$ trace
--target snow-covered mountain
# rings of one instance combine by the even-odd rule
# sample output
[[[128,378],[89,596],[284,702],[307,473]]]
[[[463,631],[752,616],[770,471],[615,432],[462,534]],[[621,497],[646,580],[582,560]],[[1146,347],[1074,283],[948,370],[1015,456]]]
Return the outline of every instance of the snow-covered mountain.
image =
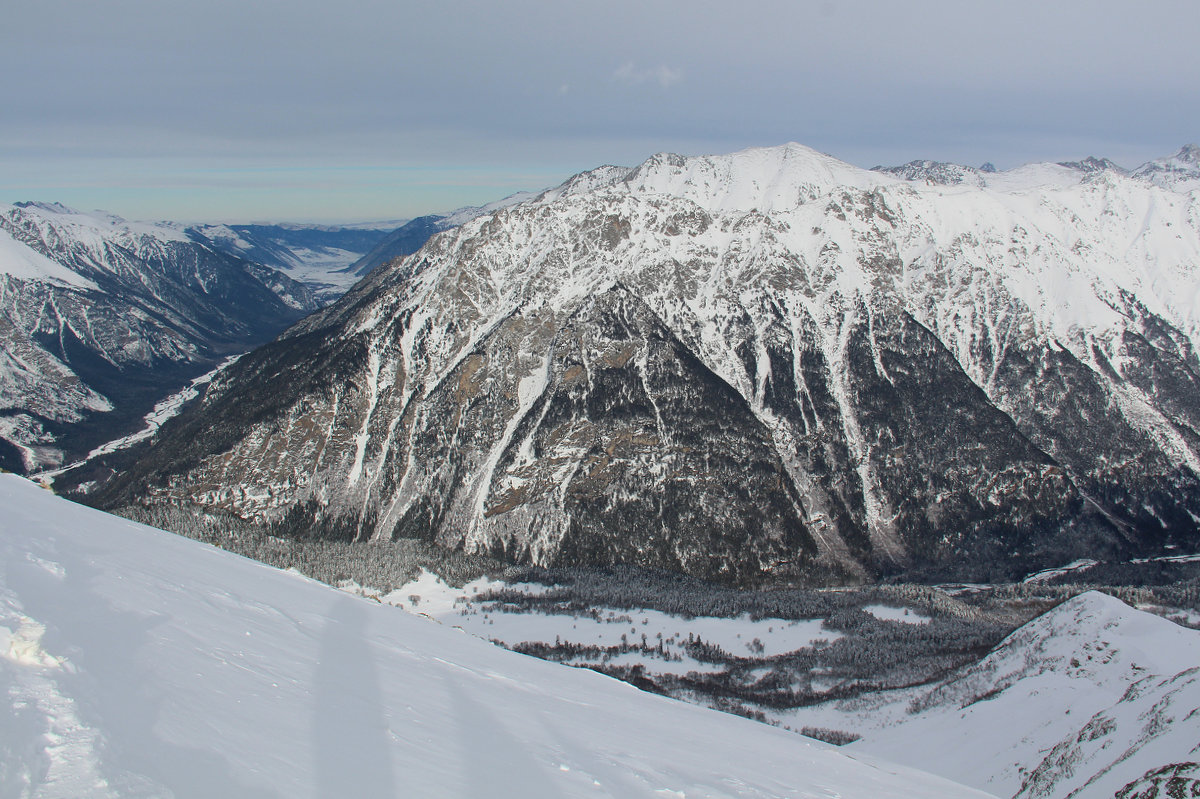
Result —
[[[350,275],[356,280],[368,274],[382,264],[412,254],[421,248],[433,235],[458,226],[477,217],[526,201],[538,195],[532,192],[521,192],[483,206],[470,206],[461,208],[446,214],[434,214],[418,217],[396,228],[376,243],[374,247],[342,270],[343,274]]]
[[[635,169],[606,167],[433,237],[418,253],[375,270],[345,297],[221,374],[200,403],[110,485],[99,502],[188,503],[269,523],[277,530],[362,538],[403,536],[540,564],[632,562],[729,582],[868,579],[879,574],[1009,576],[1081,557],[1196,543],[1200,506],[1200,218],[1198,197],[1109,169],[1040,163],[949,185],[859,169],[798,144],[710,157],[654,156]]]
[[[66,452],[73,455],[116,435],[170,391],[213,366],[218,360],[269,339],[318,305],[309,289],[278,271],[229,256],[197,243],[173,225],[130,222],[110,215],[81,213],[57,204],[25,203],[0,207],[0,402],[0,465],[20,471],[56,465]]]
[[[358,261],[394,231],[407,224],[409,220],[398,220],[393,222],[368,225],[336,226],[289,224],[214,224],[189,226],[185,232],[192,238],[230,255],[277,269],[309,287],[323,304],[339,297],[357,281],[358,275],[346,268]]]
[[[471,797],[804,797],[964,799],[986,795],[905,767],[836,749],[766,725],[644,693],[612,679],[514,654],[457,630],[171,535],[66,502],[12,474],[0,479],[0,672],[0,795],[23,799],[131,797]]]
[[[989,173],[985,170],[952,163],[920,159],[902,165],[890,167],[880,166],[872,167],[873,171],[891,175],[909,181],[918,181],[946,185],[954,185],[965,184],[978,187],[986,186],[986,178]]]
[[[1033,799],[1100,796],[1187,796],[1200,787],[1196,774],[1178,776],[1188,789],[1183,792],[1141,793],[1170,770],[1200,770],[1200,633],[1130,607],[1113,598],[1093,592],[1076,597],[1017,630],[983,660],[931,685],[867,696],[785,714],[790,722],[828,727],[863,737],[848,748],[923,768],[1006,798]]]
[[[1193,192],[1200,188],[1200,145],[1190,144],[1185,146],[1172,156],[1147,162],[1133,171],[1133,175],[1139,178],[1176,191]]]

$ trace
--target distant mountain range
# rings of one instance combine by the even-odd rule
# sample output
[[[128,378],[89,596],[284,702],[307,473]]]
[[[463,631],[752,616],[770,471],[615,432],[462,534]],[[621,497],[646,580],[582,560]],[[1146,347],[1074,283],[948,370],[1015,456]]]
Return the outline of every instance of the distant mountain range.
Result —
[[[320,305],[310,289],[283,272],[221,252],[172,225],[137,223],[102,214],[85,214],[57,204],[23,203],[0,207],[0,453],[0,466],[20,472],[52,467],[122,433],[166,393],[213,367],[219,360],[263,343]]]
[[[1125,173],[1100,159],[995,171],[924,162],[897,170],[864,171],[796,144],[712,157],[654,156],[636,168],[604,167],[436,234],[417,252],[373,269],[351,292],[220,374],[205,394],[93,498],[103,505],[169,503],[256,520],[280,533],[361,539],[409,537],[533,564],[637,563],[730,583],[1003,577],[1087,555],[1140,553],[1200,543],[1200,211],[1195,147]]]
[[[1070,183],[1072,173],[1087,175],[1105,172],[1132,177],[1174,191],[1186,193],[1200,188],[1200,146],[1188,144],[1171,156],[1150,161],[1130,171],[1105,158],[1088,157],[1079,161],[1070,161],[1032,166],[1046,168],[1057,166],[1066,170],[1065,179]],[[944,185],[966,184],[978,187],[1002,188],[1008,185],[1010,173],[1028,174],[1030,167],[1024,167],[1005,173],[998,172],[994,165],[987,163],[977,168],[946,162],[927,160],[916,160],[900,166],[875,166],[872,170],[911,181],[920,181]]]
[[[232,256],[279,270],[308,286],[321,303],[332,301],[346,291],[359,277],[346,268],[356,263],[396,229],[406,225],[407,220],[390,223],[378,223],[379,227],[362,225],[333,226],[282,224],[269,225],[261,224],[197,225],[187,227],[184,232],[194,240]]]

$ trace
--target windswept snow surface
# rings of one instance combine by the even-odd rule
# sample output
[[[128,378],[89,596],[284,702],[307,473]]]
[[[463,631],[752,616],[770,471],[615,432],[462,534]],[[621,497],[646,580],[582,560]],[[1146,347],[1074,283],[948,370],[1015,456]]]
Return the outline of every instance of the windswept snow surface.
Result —
[[[516,655],[447,627],[202,545],[67,502],[18,477],[1,475],[0,494],[0,704],[0,795],[7,797],[351,797],[378,796],[433,797],[971,797],[984,795],[914,770],[843,752],[761,724],[646,694],[609,678]]]
[[[984,659],[934,684],[806,708],[777,716],[794,726],[808,725],[832,728],[863,736],[848,748],[923,768],[1001,796],[1040,799],[1109,796],[1152,771],[1173,764],[1200,761],[1200,634],[1096,592],[1086,592],[1017,629]]]

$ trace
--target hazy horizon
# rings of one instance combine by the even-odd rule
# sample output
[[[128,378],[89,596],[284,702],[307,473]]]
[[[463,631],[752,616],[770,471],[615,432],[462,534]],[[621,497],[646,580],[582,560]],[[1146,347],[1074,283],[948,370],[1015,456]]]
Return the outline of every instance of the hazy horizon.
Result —
[[[0,201],[39,200],[142,219],[333,222],[397,219],[478,204],[555,184],[577,172],[607,163],[634,165],[656,152],[719,153],[796,141],[862,167],[924,158],[1001,167],[1102,156],[1130,168],[1200,139],[1199,6],[1189,0],[1152,0],[1135,8],[1114,0],[1046,5],[1030,1],[964,4],[925,0],[900,5],[858,0],[740,4],[588,2],[550,6],[525,0],[502,5],[462,2],[405,8],[373,0],[244,4],[221,0],[205,5],[135,0],[83,5],[52,0],[8,9],[0,57],[9,79],[0,90]]]

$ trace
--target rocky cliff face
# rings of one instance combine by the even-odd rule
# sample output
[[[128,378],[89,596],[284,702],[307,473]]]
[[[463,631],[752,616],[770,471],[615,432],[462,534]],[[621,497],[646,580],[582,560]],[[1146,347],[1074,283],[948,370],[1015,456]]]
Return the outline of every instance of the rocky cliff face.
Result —
[[[116,435],[171,389],[211,367],[223,357],[262,343],[317,306],[310,290],[277,271],[227,256],[194,242],[172,227],[127,222],[117,218],[76,212],[58,205],[24,204],[0,208],[0,338],[4,345],[0,360],[0,465],[20,471],[47,467]]]
[[[417,254],[377,269],[347,296],[233,366],[97,501],[189,503],[262,521],[288,533],[370,538],[406,536],[541,564],[635,562],[732,582],[863,579],[887,573],[991,577],[1061,558],[1195,541],[1200,501],[1200,367],[1197,357],[1200,213],[1195,197],[1109,170],[1045,164],[980,177],[981,186],[911,181],[855,168],[796,145],[710,158],[655,157],[635,169],[605,168],[436,236]]]

